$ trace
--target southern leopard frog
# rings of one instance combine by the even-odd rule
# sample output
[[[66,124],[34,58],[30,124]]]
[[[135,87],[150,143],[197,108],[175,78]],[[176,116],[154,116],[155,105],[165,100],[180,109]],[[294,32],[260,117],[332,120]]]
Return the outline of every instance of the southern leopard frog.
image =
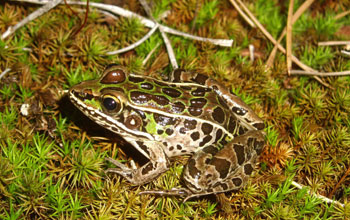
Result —
[[[149,159],[148,163],[137,169],[132,169],[110,158],[106,159],[118,167],[107,170],[121,175],[133,184],[140,185],[151,181],[162,173],[169,169],[169,158],[180,155],[192,155],[184,169],[183,178],[187,188],[177,190],[175,194],[190,197],[228,191],[240,188],[247,182],[248,176],[252,173],[256,158],[262,150],[264,143],[263,129],[264,123],[246,104],[228,89],[204,75],[188,72],[178,69],[171,74],[169,81],[164,81],[149,77],[130,73],[124,67],[113,65],[107,67],[100,79],[83,82],[71,88],[69,94],[72,103],[91,119],[100,125],[118,134]]]

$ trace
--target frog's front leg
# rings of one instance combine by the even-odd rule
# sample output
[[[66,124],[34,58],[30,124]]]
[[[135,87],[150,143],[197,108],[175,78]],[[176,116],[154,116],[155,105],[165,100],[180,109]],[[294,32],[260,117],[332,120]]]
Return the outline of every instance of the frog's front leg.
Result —
[[[184,180],[186,185],[191,192],[187,192],[187,199],[192,197],[228,191],[238,189],[244,186],[247,181],[249,175],[252,173],[256,158],[261,153],[264,143],[264,138],[261,131],[250,131],[245,134],[234,138],[234,140],[227,144],[219,151],[216,146],[210,145],[197,152],[189,161],[184,171]]]
[[[116,168],[110,168],[105,171],[108,172],[113,172],[118,174],[124,177],[130,182],[135,185],[141,185],[151,181],[157,177],[161,174],[169,169],[169,161],[162,147],[159,143],[155,142],[150,142],[145,142],[139,143],[137,144],[142,145],[143,149],[147,149],[148,157],[150,161],[141,167],[137,169],[132,169],[115,160],[111,158],[105,158],[118,167]]]

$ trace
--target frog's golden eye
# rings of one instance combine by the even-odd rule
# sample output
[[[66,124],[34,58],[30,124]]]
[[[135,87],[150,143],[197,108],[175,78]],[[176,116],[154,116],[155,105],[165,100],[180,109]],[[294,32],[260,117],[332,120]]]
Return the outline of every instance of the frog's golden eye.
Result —
[[[104,97],[103,95],[102,103],[105,109],[109,111],[118,112],[121,110],[121,103],[119,99],[114,96],[110,95],[105,95]]]

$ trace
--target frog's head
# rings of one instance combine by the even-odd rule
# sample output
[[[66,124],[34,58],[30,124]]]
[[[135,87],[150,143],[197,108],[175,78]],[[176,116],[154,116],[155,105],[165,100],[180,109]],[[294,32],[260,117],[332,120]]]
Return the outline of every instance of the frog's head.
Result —
[[[127,136],[129,134],[133,133],[133,137],[142,124],[141,118],[137,115],[132,113],[130,109],[127,109],[128,103],[128,80],[129,72],[123,67],[116,65],[110,65],[105,70],[100,78],[101,79],[85,81],[72,87],[69,91],[69,97],[73,104],[86,115],[91,119],[102,126],[116,133]],[[139,136],[142,136],[141,131]]]

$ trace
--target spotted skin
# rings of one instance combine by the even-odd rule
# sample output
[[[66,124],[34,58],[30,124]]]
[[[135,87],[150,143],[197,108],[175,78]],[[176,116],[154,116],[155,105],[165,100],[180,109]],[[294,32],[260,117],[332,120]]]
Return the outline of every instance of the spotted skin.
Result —
[[[185,168],[183,176],[187,189],[181,192],[181,195],[196,196],[222,192],[241,188],[247,182],[248,176],[252,173],[255,162],[264,144],[264,137],[261,131],[264,127],[262,120],[243,102],[233,93],[214,80],[203,75],[179,70],[175,70],[170,77],[170,81],[162,81],[149,77],[130,73],[122,67],[113,65],[106,68],[100,79],[83,82],[71,88],[69,94],[72,103],[90,118],[102,126],[118,134],[149,159],[148,163],[137,169],[131,169],[120,163],[110,158],[108,160],[118,166],[107,171],[118,173],[134,184],[139,185],[151,181],[169,168],[169,158],[181,155],[192,155]]]

